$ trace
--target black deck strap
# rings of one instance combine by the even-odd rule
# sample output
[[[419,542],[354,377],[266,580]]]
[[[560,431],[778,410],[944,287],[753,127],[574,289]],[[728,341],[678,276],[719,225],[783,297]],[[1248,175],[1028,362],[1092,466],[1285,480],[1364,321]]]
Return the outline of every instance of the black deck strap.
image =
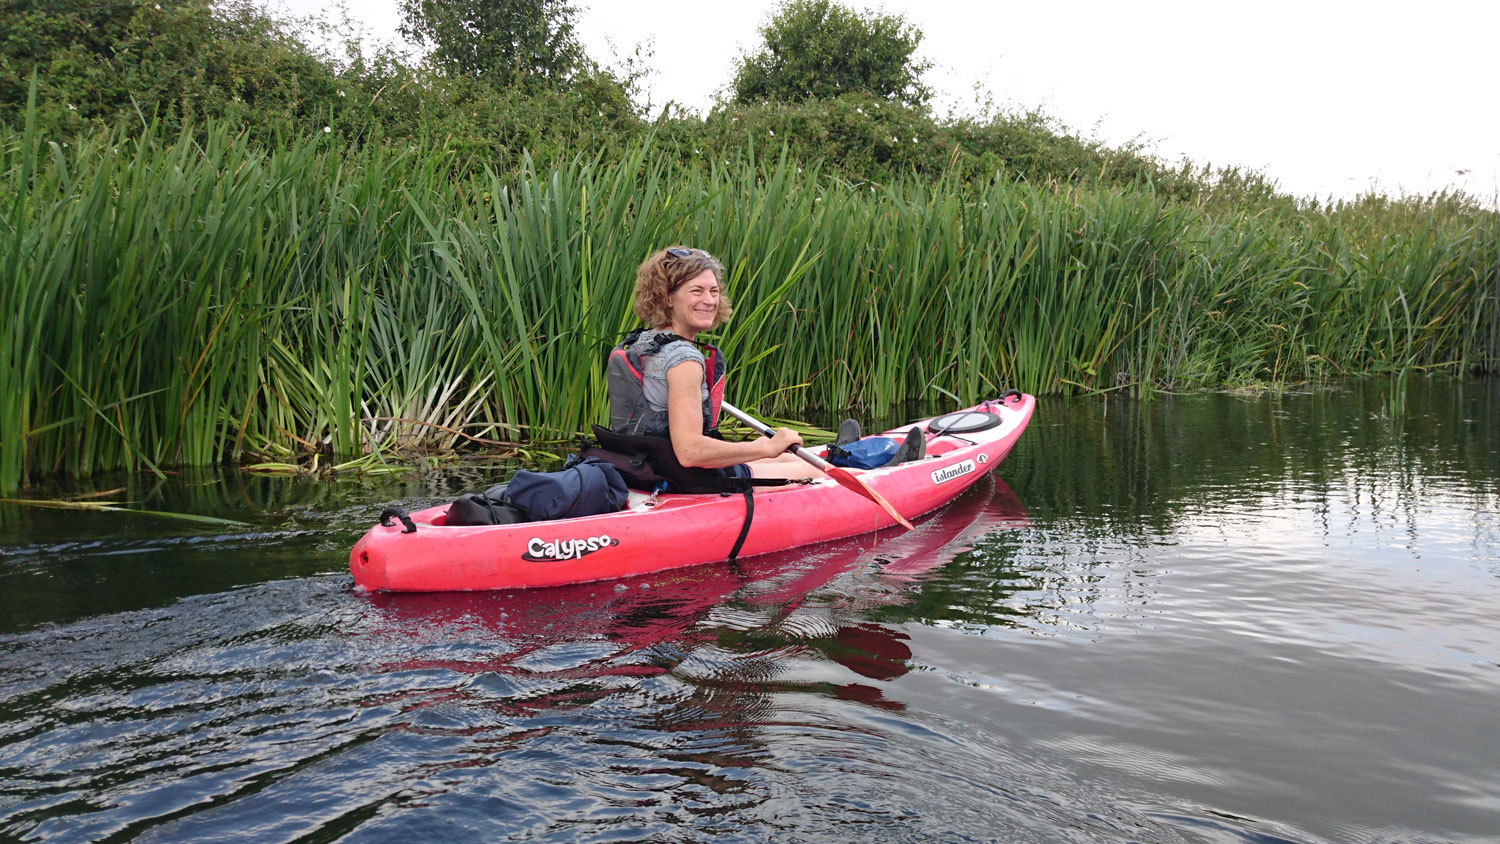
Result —
[[[728,558],[731,563],[735,563],[739,553],[748,535],[754,517],[754,487],[759,486],[768,486],[788,484],[798,484],[805,485],[813,483],[814,479],[809,478],[797,479],[739,479],[744,485],[742,493],[746,500],[746,515],[740,532]]]
[[[796,483],[808,483],[811,479],[764,478],[757,478],[753,477],[738,479],[753,487],[766,487],[781,486]]]
[[[386,508],[381,513],[379,519],[379,525],[387,527],[393,526],[393,523],[389,520],[393,517],[399,520],[406,528],[401,533],[412,533],[416,532],[416,525],[406,511],[396,508]]]
[[[754,517],[754,499],[753,486],[748,484],[741,490],[746,502],[746,512],[742,527],[728,558],[732,562],[736,561],[739,553],[748,535]]]

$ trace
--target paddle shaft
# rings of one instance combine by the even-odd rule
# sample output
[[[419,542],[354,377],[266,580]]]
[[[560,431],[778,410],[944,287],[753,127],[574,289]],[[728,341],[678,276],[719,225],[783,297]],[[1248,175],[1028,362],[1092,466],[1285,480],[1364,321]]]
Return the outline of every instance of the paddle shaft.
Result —
[[[801,446],[793,446],[790,450],[793,454],[819,469],[842,486],[867,498],[879,506],[898,523],[909,530],[913,529],[913,525],[896,510],[886,499],[860,479],[841,467],[834,466]],[[765,436],[772,437],[776,433],[773,429],[745,413],[727,402],[721,402],[721,410]]]
[[[775,436],[775,430],[745,413],[727,402],[721,402],[721,409],[766,437],[771,437]],[[834,466],[801,446],[793,446],[790,450],[802,459],[825,472]]]

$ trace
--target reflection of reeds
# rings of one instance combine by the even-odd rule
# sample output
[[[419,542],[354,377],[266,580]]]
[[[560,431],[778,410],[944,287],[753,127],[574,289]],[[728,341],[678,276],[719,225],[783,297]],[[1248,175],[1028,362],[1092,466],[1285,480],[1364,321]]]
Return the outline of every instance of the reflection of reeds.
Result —
[[[1459,203],[1355,204],[1324,212],[1211,216],[1142,191],[1051,189],[1009,182],[848,184],[786,161],[744,158],[691,169],[641,147],[620,160],[580,159],[499,175],[437,143],[398,151],[334,147],[322,136],[262,154],[221,126],[182,136],[100,137],[77,148],[48,147],[34,131],[0,137],[0,309],[10,325],[0,346],[0,491],[15,489],[27,475],[236,461],[287,466],[316,453],[322,467],[403,448],[448,448],[477,438],[513,443],[579,432],[603,414],[602,352],[633,324],[628,305],[635,265],[655,247],[681,241],[724,256],[737,314],[718,337],[732,357],[739,401],[769,415],[860,405],[881,410],[918,397],[986,398],[1011,385],[1031,392],[1177,389],[1229,383],[1274,383],[1358,371],[1498,366],[1496,216]]]
[[[181,520],[223,526],[245,526],[242,522],[197,514],[172,512],[123,507],[120,501],[106,500],[98,500],[100,496],[124,492],[123,488],[107,491],[107,492],[61,499],[18,499],[0,498],[0,504],[9,504],[46,509],[104,512],[130,513],[168,519]]]

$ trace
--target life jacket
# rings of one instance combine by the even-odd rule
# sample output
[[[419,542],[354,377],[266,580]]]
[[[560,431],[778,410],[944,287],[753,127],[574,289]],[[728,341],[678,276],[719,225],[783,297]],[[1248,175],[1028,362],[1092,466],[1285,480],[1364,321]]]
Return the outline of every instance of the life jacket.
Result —
[[[724,391],[727,366],[722,353],[713,345],[688,340],[671,332],[661,332],[645,341],[640,340],[646,329],[637,329],[629,334],[611,352],[606,368],[610,410],[610,429],[618,434],[635,435],[667,436],[669,428],[666,409],[656,410],[651,408],[645,393],[646,358],[659,353],[669,344],[677,342],[692,343],[701,349],[705,357],[704,373],[706,396],[703,403],[703,433],[710,436],[717,429]]]
[[[581,454],[615,465],[629,487],[655,492],[665,489],[681,493],[742,494],[747,505],[741,529],[727,557],[735,560],[748,534],[754,515],[753,488],[808,482],[799,480],[730,477],[720,470],[681,466],[671,444],[666,410],[652,410],[645,395],[645,360],[673,342],[693,342],[667,331],[641,343],[642,328],[629,333],[611,353],[606,366],[610,407],[610,428],[593,426],[597,442],[585,442]],[[703,435],[721,438],[717,430],[725,384],[726,363],[721,352],[710,344],[694,343],[703,350],[706,397],[703,404]]]

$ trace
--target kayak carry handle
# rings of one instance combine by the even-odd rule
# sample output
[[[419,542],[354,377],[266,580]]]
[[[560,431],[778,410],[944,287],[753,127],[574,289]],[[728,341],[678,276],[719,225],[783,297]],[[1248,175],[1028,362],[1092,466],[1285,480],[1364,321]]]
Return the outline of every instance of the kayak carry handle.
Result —
[[[401,533],[412,533],[416,532],[416,526],[406,511],[396,508],[386,508],[381,513],[379,519],[379,525],[387,527],[393,526],[393,523],[389,520],[393,517],[397,518],[406,528]]]
[[[1018,400],[1023,397],[1022,391],[1012,388],[1004,391],[999,399],[1003,403],[1008,402],[1013,397]]]

